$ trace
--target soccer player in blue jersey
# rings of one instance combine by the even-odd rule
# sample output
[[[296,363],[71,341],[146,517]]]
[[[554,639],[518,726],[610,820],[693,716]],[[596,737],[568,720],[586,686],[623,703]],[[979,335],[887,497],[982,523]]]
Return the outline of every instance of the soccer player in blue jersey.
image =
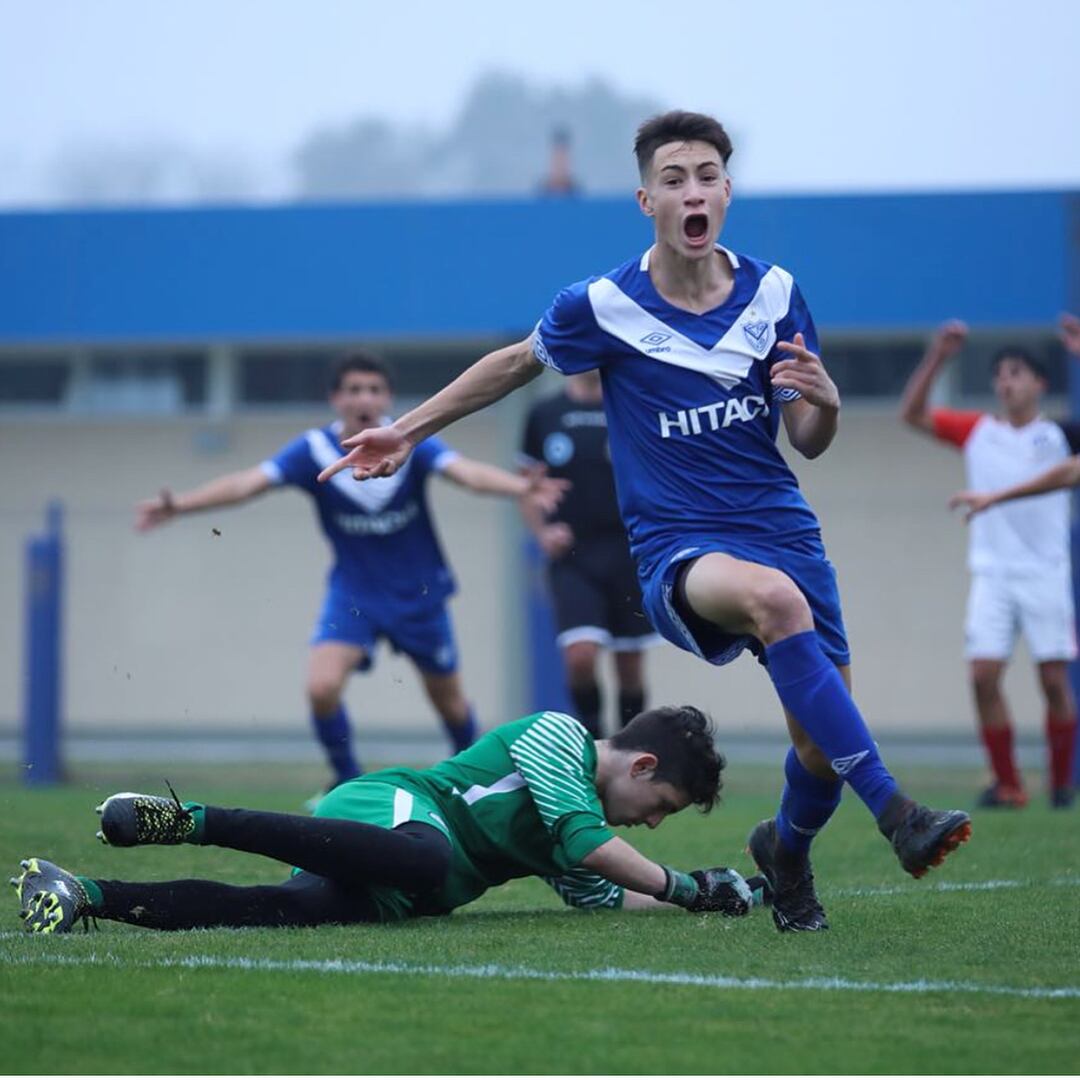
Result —
[[[655,242],[649,250],[612,271],[564,289],[526,340],[488,354],[432,399],[385,428],[344,441],[350,452],[321,474],[324,480],[349,467],[356,479],[391,476],[424,438],[534,379],[545,365],[565,374],[600,368],[618,495],[651,622],[667,639],[717,665],[750,648],[765,664],[785,711],[793,746],[785,762],[786,784],[776,818],[761,822],[750,835],[750,852],[775,889],[774,918],[780,930],[821,930],[828,924],[814,889],[808,847],[835,810],[845,781],[866,804],[906,870],[918,878],[970,836],[970,818],[961,811],[934,812],[901,794],[850,695],[849,656],[833,566],[826,557],[817,520],[774,442],[781,417],[793,448],[811,459],[826,451],[836,431],[840,397],[818,354],[816,331],[804,298],[789,272],[718,245],[731,197],[729,137],[716,119],[699,114],[673,111],[643,123],[634,145],[641,177],[637,204],[655,223]]]
[[[461,456],[438,439],[423,440],[406,469],[372,484],[358,485],[346,476],[328,485],[317,483],[317,475],[342,454],[342,441],[388,421],[393,394],[388,370],[376,357],[357,350],[341,359],[336,367],[329,401],[339,419],[326,427],[305,432],[261,464],[216,479],[190,492],[174,494],[167,490],[136,507],[136,528],[143,532],[187,513],[243,503],[273,488],[296,486],[311,496],[334,555],[323,606],[313,634],[306,686],[315,734],[324,747],[337,784],[362,772],[352,747],[350,722],[341,696],[350,673],[371,669],[376,642],[382,637],[415,663],[428,698],[442,719],[455,753],[473,743],[478,729],[458,672],[457,649],[446,602],[456,587],[430,519],[425,492],[427,479],[433,472],[473,492],[535,499],[538,507],[550,511],[557,503],[566,484],[535,473],[526,477]]]

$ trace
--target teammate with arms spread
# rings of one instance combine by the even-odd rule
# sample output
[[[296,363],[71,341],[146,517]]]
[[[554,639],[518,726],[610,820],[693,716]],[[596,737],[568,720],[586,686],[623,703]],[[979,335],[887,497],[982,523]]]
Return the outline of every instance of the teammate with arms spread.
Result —
[[[618,726],[624,725],[644,708],[644,649],[660,640],[643,614],[643,601],[616,499],[599,371],[593,370],[569,377],[563,392],[537,402],[529,411],[523,434],[522,455],[528,465],[544,464],[550,476],[567,480],[572,485],[555,512],[546,515],[532,500],[523,501],[523,515],[548,560],[548,577],[558,629],[557,643],[562,654],[576,716],[596,738],[602,733],[602,699],[596,668],[601,648],[612,650],[618,686]]]
[[[66,932],[80,917],[93,916],[164,930],[217,926],[283,926],[396,921],[420,915],[445,914],[509,879],[542,876],[573,907],[642,909],[674,904],[690,911],[742,915],[768,898],[767,883],[720,867],[686,874],[651,861],[610,831],[613,825],[654,827],[692,803],[707,812],[718,798],[724,761],[715,748],[709,721],[699,710],[686,706],[643,712],[611,740],[595,742],[573,717],[547,711],[501,726],[452,759],[422,771],[400,768],[372,773],[339,786],[322,799],[313,817],[208,806],[131,793],[116,794],[103,803],[101,839],[114,846],[193,843],[259,854],[295,865],[294,875],[283,885],[242,887],[211,881],[136,883],[77,877],[39,857],[22,861],[22,874],[13,879],[28,932]]]
[[[724,664],[748,647],[763,659],[783,705],[793,746],[785,765],[787,782],[777,817],[760,823],[750,836],[751,853],[775,889],[774,918],[780,930],[821,930],[828,924],[814,889],[809,844],[837,808],[844,780],[866,804],[907,871],[918,878],[970,835],[970,818],[961,811],[931,812],[900,793],[847,689],[849,659],[833,568],[825,556],[817,521],[774,442],[781,414],[792,446],[812,458],[827,449],[836,431],[840,398],[816,351],[816,332],[802,296],[788,272],[718,246],[732,191],[726,168],[732,145],[720,123],[705,115],[677,112],[650,119],[639,130],[635,146],[641,177],[638,205],[655,223],[654,247],[609,273],[563,290],[528,339],[485,356],[439,394],[388,427],[345,440],[350,452],[321,475],[325,479],[350,466],[356,479],[393,475],[423,438],[535,378],[543,364],[566,374],[600,368],[618,493],[650,621],[667,639],[713,663]]]
[[[428,696],[441,718],[455,751],[473,742],[478,731],[457,670],[457,648],[446,603],[456,587],[432,524],[426,500],[426,480],[434,473],[474,492],[539,500],[542,508],[552,510],[566,485],[538,475],[524,478],[497,467],[462,457],[436,438],[423,441],[406,470],[370,485],[359,485],[344,477],[329,485],[317,483],[318,472],[339,457],[343,440],[388,421],[392,392],[389,372],[377,358],[359,351],[344,356],[335,368],[329,402],[339,418],[326,427],[305,432],[263,463],[216,479],[193,491],[174,495],[168,491],[137,506],[136,526],[141,532],[166,523],[178,515],[246,502],[271,489],[294,485],[311,496],[334,555],[323,606],[314,632],[308,668],[307,691],[314,730],[328,757],[337,784],[362,771],[352,749],[350,721],[341,697],[351,671],[371,669],[376,642],[382,637],[414,662]]]
[[[993,772],[994,782],[980,795],[979,806],[1017,809],[1029,801],[1014,756],[1010,710],[1001,683],[1020,629],[1035,662],[1046,709],[1045,724],[1049,761],[1049,794],[1052,807],[1067,808],[1074,800],[1073,766],[1077,721],[1067,665],[1077,656],[1070,547],[1069,497],[1062,491],[1052,494],[1073,467],[1069,454],[1080,448],[1080,424],[1057,424],[1041,415],[1040,406],[1046,387],[1046,371],[1032,355],[1018,346],[1002,348],[993,361],[993,387],[1003,415],[929,407],[929,392],[937,375],[966,342],[967,327],[954,320],[939,328],[907,386],[900,413],[908,425],[963,450],[969,489],[953,501],[982,509],[1022,496],[1043,495],[1021,505],[1004,506],[978,517],[971,526],[968,561],[971,580],[965,624],[965,650],[981,736]],[[1067,351],[1080,358],[1080,320],[1064,315],[1060,332]],[[1055,469],[1047,484],[1044,474],[1049,465]]]

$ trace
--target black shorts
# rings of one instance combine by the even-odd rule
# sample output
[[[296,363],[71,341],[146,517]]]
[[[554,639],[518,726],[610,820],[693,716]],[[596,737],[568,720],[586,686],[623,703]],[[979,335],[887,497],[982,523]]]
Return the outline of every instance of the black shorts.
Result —
[[[636,651],[660,641],[645,613],[635,568],[624,537],[618,536],[576,544],[571,553],[549,564],[548,576],[558,630],[557,643],[561,648],[578,641],[591,641],[615,651]]]

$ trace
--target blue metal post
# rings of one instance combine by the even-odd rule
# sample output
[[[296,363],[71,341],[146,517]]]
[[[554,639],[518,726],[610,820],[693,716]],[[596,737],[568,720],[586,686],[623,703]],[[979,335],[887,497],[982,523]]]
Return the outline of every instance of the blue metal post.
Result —
[[[63,575],[62,508],[60,503],[53,501],[46,508],[46,532],[28,539],[26,549],[25,667],[23,720],[24,738],[24,782],[36,786],[57,783],[63,778],[60,751],[62,672],[62,597]]]
[[[526,570],[527,610],[529,653],[529,679],[528,684],[530,709],[534,711],[549,710],[573,712],[565,682],[564,668],[559,650],[555,643],[556,631],[552,607],[547,588],[544,557],[534,538],[530,536],[525,539],[524,563]]]

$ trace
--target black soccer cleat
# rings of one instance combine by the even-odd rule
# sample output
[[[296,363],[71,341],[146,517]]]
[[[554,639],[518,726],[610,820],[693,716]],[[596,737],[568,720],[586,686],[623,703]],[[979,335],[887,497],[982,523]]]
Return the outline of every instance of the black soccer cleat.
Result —
[[[91,907],[85,889],[75,876],[43,858],[34,858],[21,860],[22,875],[9,879],[19,896],[20,906],[19,916],[24,920],[24,929],[29,933],[68,933],[81,917],[87,930]]]
[[[195,821],[192,813],[181,804],[174,794],[172,800],[159,796],[123,792],[112,795],[95,809],[100,816],[102,828],[97,833],[98,838],[110,846],[125,847],[149,844],[174,845],[187,841],[195,831]]]
[[[976,802],[976,806],[983,809],[1022,809],[1028,805],[1028,796],[1021,788],[995,783],[981,792]]]
[[[829,929],[824,910],[816,895],[813,875],[808,856],[793,854],[784,849],[778,837],[775,820],[770,818],[759,823],[750,834],[747,848],[770,889],[773,919],[778,930],[782,932],[808,932]]]
[[[1052,790],[1050,796],[1050,805],[1052,809],[1069,809],[1074,805],[1076,794],[1075,789],[1071,787],[1059,787]]]
[[[967,813],[958,810],[936,811],[903,797],[898,793],[879,819],[879,828],[889,840],[904,870],[916,878],[922,878],[932,867],[941,865],[947,856],[970,838],[972,831],[971,819]]]

